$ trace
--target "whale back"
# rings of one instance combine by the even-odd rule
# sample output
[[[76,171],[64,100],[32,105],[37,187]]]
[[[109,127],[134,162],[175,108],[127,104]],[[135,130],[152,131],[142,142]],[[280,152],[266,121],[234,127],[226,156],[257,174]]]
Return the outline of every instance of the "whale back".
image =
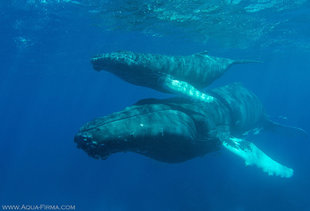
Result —
[[[243,63],[230,59],[210,56],[205,53],[201,53],[184,56],[174,56],[144,53],[139,53],[128,51],[120,51],[118,52],[108,53],[93,57],[91,61],[95,70],[99,71],[104,70],[112,73],[126,81],[136,85],[149,87],[161,91],[161,85],[156,83],[162,76],[169,75],[177,80],[186,81],[199,89],[204,88],[223,75],[230,66],[235,63]]]
[[[231,126],[232,130],[238,133],[245,131],[254,127],[261,123],[263,121],[265,121],[265,115],[262,103],[256,95],[252,92],[244,87],[239,83],[235,83],[217,88],[212,90],[213,95],[218,96],[217,98],[226,104],[230,111],[230,115],[232,118],[233,125]]]

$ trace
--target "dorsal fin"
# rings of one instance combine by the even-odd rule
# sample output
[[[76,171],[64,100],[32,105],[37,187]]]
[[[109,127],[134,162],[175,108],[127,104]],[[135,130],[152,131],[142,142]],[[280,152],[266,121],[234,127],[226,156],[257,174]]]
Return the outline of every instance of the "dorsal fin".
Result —
[[[208,55],[208,51],[204,50],[206,51],[204,51],[194,54],[196,56],[203,56]]]

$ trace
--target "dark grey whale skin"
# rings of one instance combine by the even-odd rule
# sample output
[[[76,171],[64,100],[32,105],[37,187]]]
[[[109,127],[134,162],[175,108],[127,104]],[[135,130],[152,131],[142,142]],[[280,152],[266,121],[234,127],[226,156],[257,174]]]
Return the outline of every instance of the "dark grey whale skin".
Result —
[[[140,53],[129,51],[121,51],[117,52],[107,53],[93,57],[91,61],[95,70],[99,71],[103,70],[109,72],[130,83],[137,85],[151,88],[161,92],[171,92],[166,89],[164,84],[165,82],[164,78],[168,76],[176,80],[183,81],[191,85],[200,90],[211,84],[215,80],[224,74],[231,65],[241,63],[253,63],[258,61],[240,60],[233,60],[233,59],[210,56],[205,52],[198,53],[186,56],[174,56],[145,53]]]
[[[95,119],[82,126],[74,139],[77,146],[85,151],[91,156],[98,159],[107,159],[111,154],[119,152],[133,152],[141,154],[162,162],[174,163],[181,162],[203,155],[210,152],[219,150],[221,145],[220,138],[232,136],[239,137],[246,131],[262,125],[266,122],[266,118],[264,114],[262,105],[258,98],[251,92],[239,84],[233,84],[214,89],[209,93],[217,99],[211,103],[196,102],[180,98],[165,99],[161,100],[155,99],[148,99],[140,101],[136,104],[126,108],[122,111],[113,113],[107,116]]]

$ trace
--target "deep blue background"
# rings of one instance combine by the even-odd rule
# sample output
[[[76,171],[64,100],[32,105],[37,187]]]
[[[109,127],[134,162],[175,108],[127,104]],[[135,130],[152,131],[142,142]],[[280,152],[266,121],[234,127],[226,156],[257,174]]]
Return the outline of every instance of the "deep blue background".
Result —
[[[309,169],[310,147],[309,141],[298,137],[286,137],[279,134],[265,133],[253,138],[254,142],[270,156],[295,169],[295,176],[289,179],[268,176],[255,167],[245,167],[243,161],[226,151],[217,152],[180,164],[165,164],[131,153],[113,155],[106,161],[95,160],[87,156],[83,151],[76,148],[73,138],[80,126],[96,117],[118,111],[142,98],[168,96],[146,88],[133,86],[105,72],[96,72],[91,68],[90,58],[99,53],[123,49],[136,51],[169,54],[188,54],[208,50],[212,55],[235,58],[258,59],[264,63],[234,66],[221,79],[214,83],[212,87],[238,81],[257,94],[264,103],[267,113],[275,120],[310,131],[309,120],[310,91],[309,86],[309,52],[293,50],[271,54],[272,49],[222,50],[211,46],[188,42],[171,37],[158,38],[146,36],[138,33],[118,32],[106,32],[101,28],[94,25],[91,18],[80,15],[73,16],[61,10],[62,17],[54,13],[47,15],[44,11],[22,10],[5,4],[1,5],[0,33],[0,56],[1,60],[0,79],[0,204],[75,204],[77,209],[82,211],[117,210],[218,210],[231,211],[264,210],[294,210],[305,211],[310,210],[309,194],[310,184],[310,173]],[[287,120],[276,118],[281,115],[287,116]],[[20,38],[24,38],[29,41],[22,42]]]

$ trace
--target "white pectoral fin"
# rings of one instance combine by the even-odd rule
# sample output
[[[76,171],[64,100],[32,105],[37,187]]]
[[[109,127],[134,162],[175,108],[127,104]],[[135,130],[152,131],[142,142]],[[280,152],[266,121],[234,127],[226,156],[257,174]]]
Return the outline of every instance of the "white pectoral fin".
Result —
[[[197,89],[193,86],[187,82],[178,80],[169,75],[162,77],[162,80],[163,86],[168,92],[173,93],[180,94],[189,98],[205,102],[209,103],[215,100],[214,99],[213,97],[202,92]]]
[[[235,138],[231,138],[223,141],[223,146],[227,149],[245,160],[245,164],[248,165],[255,165],[259,168],[260,168],[269,175],[273,175],[282,177],[289,178],[293,176],[293,169],[287,167],[279,163],[272,159],[252,143],[241,139]]]

